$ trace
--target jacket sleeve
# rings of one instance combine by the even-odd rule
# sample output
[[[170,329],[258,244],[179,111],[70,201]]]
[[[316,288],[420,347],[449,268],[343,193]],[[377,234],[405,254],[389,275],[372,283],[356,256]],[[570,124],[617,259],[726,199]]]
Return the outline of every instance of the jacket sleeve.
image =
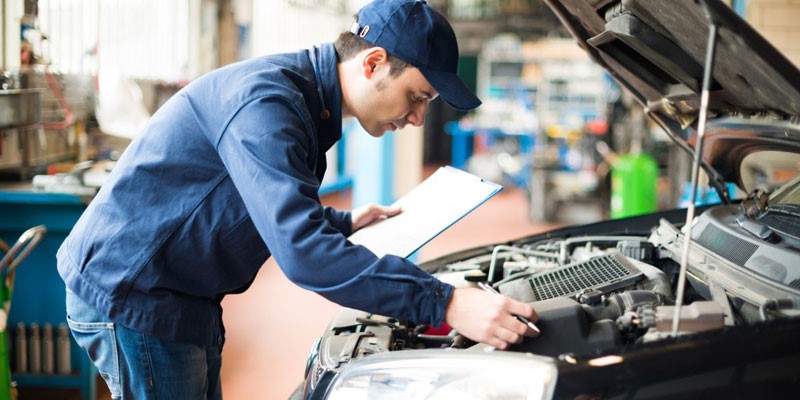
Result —
[[[438,280],[408,260],[395,256],[377,257],[365,247],[350,243],[345,236],[350,231],[341,226],[346,215],[330,213],[321,206],[318,196],[318,181],[313,172],[313,160],[325,154],[314,154],[313,128],[300,117],[305,109],[298,105],[303,99],[271,98],[257,99],[244,106],[228,124],[217,145],[217,149],[248,210],[254,224],[276,261],[288,278],[296,284],[341,305],[370,312],[437,326],[443,321],[445,308],[453,292],[453,287]]]
[[[349,236],[352,232],[352,215],[350,211],[338,211],[331,207],[324,207],[323,212],[325,219],[329,221],[333,227],[339,231],[345,236]]]

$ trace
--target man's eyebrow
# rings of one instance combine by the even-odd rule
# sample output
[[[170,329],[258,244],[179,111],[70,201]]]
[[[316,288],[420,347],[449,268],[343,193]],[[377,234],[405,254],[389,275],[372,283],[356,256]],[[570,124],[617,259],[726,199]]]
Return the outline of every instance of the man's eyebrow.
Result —
[[[422,93],[424,97],[426,97],[430,99],[432,99],[435,97],[431,93],[425,90],[421,90]]]

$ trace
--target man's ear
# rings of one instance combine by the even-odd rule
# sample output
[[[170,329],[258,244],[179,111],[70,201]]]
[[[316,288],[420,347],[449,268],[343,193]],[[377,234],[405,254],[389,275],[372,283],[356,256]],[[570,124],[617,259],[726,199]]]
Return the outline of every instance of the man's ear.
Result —
[[[361,70],[365,77],[369,79],[378,71],[387,64],[388,56],[386,50],[380,47],[373,47],[365,50],[362,59]]]

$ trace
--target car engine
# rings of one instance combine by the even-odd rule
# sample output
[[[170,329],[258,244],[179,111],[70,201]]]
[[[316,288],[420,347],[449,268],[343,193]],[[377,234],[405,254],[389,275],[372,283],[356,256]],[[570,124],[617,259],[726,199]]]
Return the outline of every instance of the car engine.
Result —
[[[528,338],[508,350],[558,357],[590,357],[621,351],[627,346],[649,343],[671,337],[674,316],[680,316],[676,332],[679,336],[710,330],[727,329],[800,314],[800,255],[793,239],[800,236],[794,224],[782,232],[773,231],[775,238],[765,240],[743,226],[744,213],[738,204],[711,207],[695,219],[687,269],[687,286],[680,311],[675,313],[676,290],[684,232],[666,219],[661,219],[648,235],[622,234],[575,234],[575,230],[562,237],[549,235],[459,254],[464,256],[433,263],[429,270],[438,278],[457,287],[468,287],[487,281],[502,294],[533,305],[539,316],[537,323],[542,333],[538,338]],[[483,348],[445,326],[437,328],[344,308],[333,321],[319,344],[319,367],[330,369],[370,354],[388,351],[435,348]]]

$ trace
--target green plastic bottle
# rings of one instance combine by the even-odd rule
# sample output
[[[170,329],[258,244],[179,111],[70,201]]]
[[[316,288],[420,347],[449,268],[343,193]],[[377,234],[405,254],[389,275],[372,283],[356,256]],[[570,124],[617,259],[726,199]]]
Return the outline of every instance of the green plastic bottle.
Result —
[[[612,166],[611,179],[610,217],[614,219],[650,213],[657,210],[657,182],[659,171],[657,163],[650,155],[640,153],[620,156]]]

